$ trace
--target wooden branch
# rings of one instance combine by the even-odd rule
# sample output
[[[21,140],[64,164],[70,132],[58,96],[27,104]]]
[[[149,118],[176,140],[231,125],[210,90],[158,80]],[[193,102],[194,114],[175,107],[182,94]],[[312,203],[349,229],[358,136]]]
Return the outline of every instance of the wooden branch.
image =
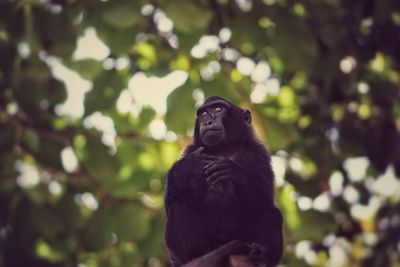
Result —
[[[228,243],[192,261],[182,266],[183,267],[222,267],[226,266],[239,267],[255,267],[250,262],[245,255],[249,253],[249,247],[245,243],[241,241],[236,240]]]

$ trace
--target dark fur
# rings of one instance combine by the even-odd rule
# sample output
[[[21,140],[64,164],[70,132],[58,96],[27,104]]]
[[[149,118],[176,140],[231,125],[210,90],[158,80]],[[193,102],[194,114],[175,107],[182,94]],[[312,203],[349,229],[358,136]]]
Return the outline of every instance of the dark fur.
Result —
[[[228,105],[227,113],[224,118],[225,142],[209,148],[202,141],[199,135],[199,118],[196,123],[193,143],[186,148],[181,159],[174,164],[168,174],[165,201],[167,218],[166,229],[166,243],[170,253],[172,265],[177,267],[214,249],[232,240],[239,239],[251,245],[250,258],[261,266],[276,266],[282,255],[282,218],[280,212],[274,205],[274,191],[273,187],[274,175],[271,168],[269,154],[263,145],[256,140],[250,123],[246,122],[243,116],[245,111],[226,101]],[[210,163],[209,156],[218,158],[211,164],[220,164],[216,168],[229,169],[230,176],[228,180],[223,180],[212,187],[207,183],[204,173],[204,166]],[[211,96],[204,105],[223,99]]]

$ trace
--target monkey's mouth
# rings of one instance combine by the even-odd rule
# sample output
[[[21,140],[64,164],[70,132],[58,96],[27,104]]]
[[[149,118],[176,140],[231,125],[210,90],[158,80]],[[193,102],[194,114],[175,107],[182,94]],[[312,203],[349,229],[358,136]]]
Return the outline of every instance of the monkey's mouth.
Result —
[[[223,140],[224,136],[224,131],[221,129],[215,128],[205,129],[203,136],[202,137],[203,142],[208,145],[214,145],[221,142]]]
[[[217,133],[222,132],[222,130],[217,128],[210,128],[208,129],[207,129],[203,132],[206,134],[213,133]]]
[[[211,128],[210,129],[206,129],[204,132],[204,137],[207,138],[215,138],[220,136],[224,133],[223,132],[221,129]]]

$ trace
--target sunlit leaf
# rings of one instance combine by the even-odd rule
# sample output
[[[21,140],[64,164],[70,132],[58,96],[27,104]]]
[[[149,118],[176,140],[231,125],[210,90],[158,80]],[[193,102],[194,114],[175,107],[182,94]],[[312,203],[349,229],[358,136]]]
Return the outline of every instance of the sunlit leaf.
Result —
[[[144,42],[141,42],[136,45],[135,46],[133,50],[135,54],[136,54],[138,58],[136,62],[141,69],[148,69],[154,65],[157,61],[157,57],[155,47],[152,45],[148,43]]]
[[[295,192],[293,186],[287,185],[279,192],[278,196],[278,200],[280,204],[280,205],[283,209],[283,215],[285,219],[285,223],[287,224],[289,228],[293,229],[297,229],[301,223],[299,211],[295,202],[294,199]]]

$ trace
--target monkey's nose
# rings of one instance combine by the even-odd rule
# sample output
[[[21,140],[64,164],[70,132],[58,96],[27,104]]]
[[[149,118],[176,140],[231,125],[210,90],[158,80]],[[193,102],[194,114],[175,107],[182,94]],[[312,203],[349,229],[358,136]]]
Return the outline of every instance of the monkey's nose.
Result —
[[[212,125],[213,123],[213,121],[211,120],[207,120],[209,121],[205,121],[205,125],[208,126]]]

